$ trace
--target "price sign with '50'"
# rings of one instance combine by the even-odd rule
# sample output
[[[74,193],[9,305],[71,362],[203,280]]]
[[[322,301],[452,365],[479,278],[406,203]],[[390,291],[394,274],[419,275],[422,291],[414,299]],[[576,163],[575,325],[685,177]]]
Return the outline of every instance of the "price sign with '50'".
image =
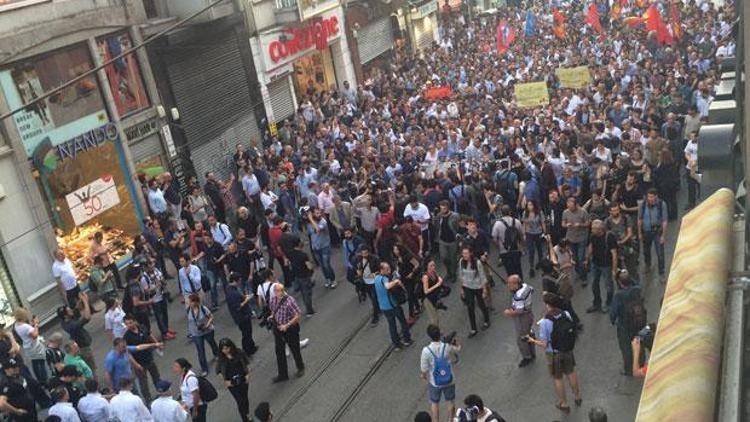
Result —
[[[105,175],[67,195],[66,200],[73,218],[75,225],[78,226],[88,221],[120,203],[120,199],[112,175]]]

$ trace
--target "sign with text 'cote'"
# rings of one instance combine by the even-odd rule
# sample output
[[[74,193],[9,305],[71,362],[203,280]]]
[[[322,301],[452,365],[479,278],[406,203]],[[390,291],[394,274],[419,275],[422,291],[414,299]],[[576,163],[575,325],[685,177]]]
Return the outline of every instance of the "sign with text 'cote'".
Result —
[[[111,175],[106,175],[72,192],[65,197],[71,213],[75,225],[79,226],[119,204],[120,200],[114,180]]]
[[[330,42],[340,37],[342,19],[335,10],[314,17],[298,25],[284,28],[278,31],[260,35],[261,49],[265,52],[264,61],[267,69],[272,69],[293,61],[312,51],[323,51],[329,47]]]

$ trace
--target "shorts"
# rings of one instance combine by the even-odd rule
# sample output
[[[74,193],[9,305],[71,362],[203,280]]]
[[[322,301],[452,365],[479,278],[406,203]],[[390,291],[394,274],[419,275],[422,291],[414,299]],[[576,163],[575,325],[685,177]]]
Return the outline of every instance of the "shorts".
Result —
[[[452,384],[444,386],[435,386],[431,384],[429,386],[429,399],[431,403],[440,403],[441,399],[441,394],[445,401],[455,401],[455,384]]]
[[[555,379],[560,379],[565,375],[573,373],[575,370],[575,360],[573,352],[558,352],[554,353],[548,352],[546,354],[548,370],[551,376]]]

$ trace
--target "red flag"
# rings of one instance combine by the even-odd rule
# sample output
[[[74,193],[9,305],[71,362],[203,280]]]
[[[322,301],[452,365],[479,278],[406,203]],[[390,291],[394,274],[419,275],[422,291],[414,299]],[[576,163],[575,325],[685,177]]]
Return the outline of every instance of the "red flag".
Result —
[[[425,89],[424,93],[424,97],[427,99],[432,100],[444,98],[447,98],[451,96],[451,88],[448,84],[444,86],[442,86],[426,89]]]
[[[636,27],[640,25],[644,22],[644,19],[640,17],[630,16],[629,17],[625,17],[623,20],[624,23],[632,27]]]
[[[670,8],[670,22],[672,33],[673,38],[678,39],[682,38],[682,29],[680,19],[679,10],[675,1],[672,1]]]
[[[593,2],[589,7],[587,16],[585,22],[590,25],[598,34],[603,35],[604,31],[601,25],[600,19],[596,5]]]
[[[516,36],[514,29],[509,26],[505,20],[499,22],[496,31],[496,36],[497,48],[498,54],[503,54],[509,49],[510,45],[514,40]]]
[[[662,18],[655,4],[652,4],[643,15],[643,18],[646,23],[646,28],[648,32],[655,31],[657,42],[661,44],[673,44],[673,38]]]
[[[554,23],[552,29],[553,33],[558,39],[563,40],[566,38],[565,27],[565,16],[561,14],[557,8],[553,8],[553,19]]]

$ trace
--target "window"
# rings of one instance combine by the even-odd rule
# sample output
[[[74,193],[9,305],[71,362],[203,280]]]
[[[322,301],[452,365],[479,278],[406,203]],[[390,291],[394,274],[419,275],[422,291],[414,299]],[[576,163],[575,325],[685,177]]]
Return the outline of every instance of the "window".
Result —
[[[145,108],[150,105],[141,74],[137,57],[134,53],[121,58],[104,68],[105,70],[117,109],[121,117]],[[128,33],[118,33],[97,40],[98,53],[102,63],[112,59],[132,48],[132,42]]]

